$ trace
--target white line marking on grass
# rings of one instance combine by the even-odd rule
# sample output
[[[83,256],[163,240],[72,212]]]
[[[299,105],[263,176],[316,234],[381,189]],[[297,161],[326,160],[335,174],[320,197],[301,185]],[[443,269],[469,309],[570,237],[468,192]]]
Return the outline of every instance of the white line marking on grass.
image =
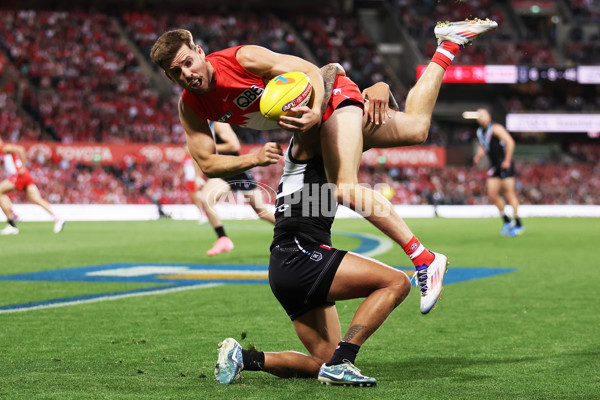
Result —
[[[360,254],[366,257],[372,257],[386,252],[393,248],[394,244],[389,238],[367,233],[361,233],[351,234],[346,232],[338,231],[333,231],[332,234],[336,234],[360,239],[363,238],[367,238],[377,242],[377,246],[370,250],[366,251],[360,251],[350,250]],[[362,240],[361,245],[362,247]]]
[[[383,238],[375,235],[362,233],[361,235],[371,238],[374,240],[380,241],[379,242],[378,246],[372,250],[361,254],[364,256],[370,257],[387,252],[388,251],[393,248],[394,244],[389,238]]]
[[[13,313],[26,311],[61,307],[89,303],[126,298],[137,297],[151,295],[177,292],[195,289],[219,286],[224,285],[219,283],[213,283],[209,284],[203,284],[179,287],[153,290],[154,291],[131,293],[127,293],[119,295],[110,295],[92,298],[93,299],[85,299],[72,301],[47,304],[11,309],[0,310],[0,314],[7,313]]]

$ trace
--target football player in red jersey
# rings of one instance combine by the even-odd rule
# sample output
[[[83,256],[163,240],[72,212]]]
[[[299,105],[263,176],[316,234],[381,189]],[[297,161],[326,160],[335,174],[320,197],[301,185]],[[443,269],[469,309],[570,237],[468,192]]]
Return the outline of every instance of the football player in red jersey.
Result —
[[[43,199],[30,172],[26,167],[26,155],[24,146],[6,143],[0,138],[0,157],[3,157],[5,170],[11,175],[0,183],[0,207],[6,216],[8,224],[0,233],[2,235],[18,234],[19,230],[16,225],[17,217],[13,210],[12,204],[7,194],[15,190],[24,190],[29,200],[45,209],[54,218],[54,233],[60,233],[64,226],[64,220],[60,219],[53,211],[49,203]]]
[[[337,69],[322,71],[313,64],[298,57],[276,53],[260,46],[248,45],[237,46],[207,55],[200,46],[196,45],[190,32],[184,29],[169,31],[159,37],[151,51],[151,59],[164,70],[166,76],[184,89],[179,104],[179,115],[187,136],[187,142],[191,153],[207,176],[216,177],[237,174],[252,167],[273,164],[282,156],[282,149],[275,143],[266,143],[260,152],[236,157],[221,156],[217,154],[207,120],[241,125],[256,129],[284,128],[294,133],[294,139],[299,143],[309,135],[319,135],[328,180],[336,186],[335,194],[338,202],[356,211],[402,247],[417,268],[424,299],[431,293],[431,277],[446,268],[447,257],[442,254],[435,254],[424,248],[386,198],[358,183],[358,170],[363,151],[372,148],[384,148],[423,143],[427,138],[432,114],[445,71],[461,48],[471,43],[473,39],[497,27],[497,23],[489,20],[438,23],[434,31],[439,46],[429,65],[408,95],[404,112],[389,109],[389,87],[382,82],[361,92],[355,84]],[[313,87],[312,101],[308,105],[292,108],[299,116],[282,116],[277,123],[264,119],[259,111],[260,97],[268,81],[283,73],[295,71],[303,72],[308,76]],[[421,312],[426,313],[434,306],[434,302],[421,303]]]

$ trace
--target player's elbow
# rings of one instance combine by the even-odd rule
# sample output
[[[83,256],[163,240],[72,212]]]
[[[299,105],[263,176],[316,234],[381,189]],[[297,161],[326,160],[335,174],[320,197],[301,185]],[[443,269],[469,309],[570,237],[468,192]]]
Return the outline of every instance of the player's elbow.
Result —
[[[218,178],[220,177],[217,169],[215,164],[206,162],[199,162],[198,164],[203,174],[208,178]]]
[[[239,152],[241,149],[241,145],[238,141],[238,143],[231,143],[230,146],[230,152]]]
[[[216,178],[220,178],[223,176],[219,172],[213,169],[206,169],[202,168],[202,171],[206,177],[211,179]]]

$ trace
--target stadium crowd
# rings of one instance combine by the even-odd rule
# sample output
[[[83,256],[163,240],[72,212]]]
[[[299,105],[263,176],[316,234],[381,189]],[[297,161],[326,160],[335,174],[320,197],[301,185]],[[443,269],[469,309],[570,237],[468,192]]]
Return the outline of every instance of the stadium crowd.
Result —
[[[0,76],[0,135],[7,142],[50,140],[66,143],[81,142],[123,143],[136,142],[181,144],[186,140],[175,110],[179,92],[175,87],[166,95],[153,86],[148,67],[159,73],[147,60],[148,50],[160,33],[176,27],[189,29],[208,52],[244,43],[255,43],[279,52],[303,56],[321,64],[340,62],[361,88],[389,78],[383,60],[355,17],[338,11],[320,15],[302,14],[289,18],[257,11],[194,14],[166,8],[157,12],[123,11],[114,16],[100,12],[6,9],[0,12],[0,62],[8,72]],[[506,10],[510,3],[485,0],[451,2],[388,0],[402,20],[404,28],[427,58],[436,50],[431,34],[435,21],[484,15],[501,22],[498,32],[486,39],[486,46],[469,46],[457,59],[457,64],[510,64],[544,66],[560,61],[569,64],[600,62],[598,21],[600,10],[584,0],[569,0],[568,6],[575,23],[568,27],[567,40],[558,43],[556,27],[545,18],[525,20],[527,29],[522,32],[514,28]],[[180,167],[167,162],[153,163],[130,162],[117,166],[86,165],[51,159],[29,160],[42,193],[53,203],[188,203],[189,197],[175,172]],[[390,169],[362,167],[360,179],[366,183],[388,182],[394,189],[393,202],[400,204],[485,204],[485,171],[459,166],[449,166],[441,169],[422,168]],[[520,173],[518,189],[524,204],[591,204],[600,197],[598,145],[570,148],[575,157],[572,163],[521,161],[517,168]],[[600,88],[596,85],[580,85],[529,83],[515,86],[503,100],[507,112],[535,110],[600,111]],[[469,142],[473,136],[461,131],[453,132],[440,121],[433,121],[428,144],[446,145],[451,142]],[[236,131],[243,143],[287,142],[290,134],[282,131],[260,132],[241,129]],[[257,180],[275,188],[280,174],[280,166],[254,170]]]
[[[0,45],[18,72],[27,81],[19,89],[22,93],[22,105],[36,119],[52,138],[63,143],[92,141],[113,142],[142,141],[147,142],[182,142],[183,138],[173,106],[174,102],[172,98],[161,99],[149,89],[147,76],[140,71],[139,64],[131,48],[123,39],[114,20],[104,14],[76,12],[17,10],[0,13]]]
[[[149,204],[157,201],[163,204],[189,204],[190,200],[182,177],[177,175],[180,165],[173,162],[137,162],[132,159],[115,166],[87,165],[62,160],[38,158],[30,160],[32,172],[42,193],[53,203],[78,204]],[[362,165],[359,176],[359,182],[372,186],[385,182],[394,189],[390,200],[395,204],[420,205],[424,204],[457,205],[490,204],[487,198],[485,184],[487,171],[467,166],[389,168],[385,166],[369,167]],[[575,145],[570,150],[570,161],[566,163],[557,161],[542,161],[536,162],[518,161],[516,166],[518,173],[516,188],[523,204],[596,204],[600,196],[600,145],[591,146]],[[252,171],[258,182],[276,190],[282,170],[282,165],[276,164],[265,168],[257,168]],[[23,193],[16,192],[10,195],[17,202],[24,200]]]

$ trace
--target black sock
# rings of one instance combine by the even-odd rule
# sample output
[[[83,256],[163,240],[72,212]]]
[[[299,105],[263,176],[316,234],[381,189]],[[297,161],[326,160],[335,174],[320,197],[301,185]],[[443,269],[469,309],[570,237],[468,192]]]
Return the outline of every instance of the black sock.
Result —
[[[265,358],[264,352],[261,352],[253,349],[249,350],[243,349],[242,350],[243,370],[256,371],[262,371],[264,366]]]
[[[519,217],[515,217],[516,226],[519,227],[521,227],[522,226],[521,221]]]
[[[502,217],[504,221],[504,223],[510,223],[510,219],[507,215],[503,213],[502,216]]]
[[[327,366],[334,365],[342,364],[346,359],[352,363],[355,361],[357,354],[361,347],[358,345],[343,341],[340,341],[332,357],[326,364]]]
[[[226,236],[226,234],[223,226],[218,226],[220,227],[214,228],[214,229],[219,238],[225,236]]]
[[[7,221],[9,225],[10,225],[16,228],[16,221],[12,219],[8,219]]]

